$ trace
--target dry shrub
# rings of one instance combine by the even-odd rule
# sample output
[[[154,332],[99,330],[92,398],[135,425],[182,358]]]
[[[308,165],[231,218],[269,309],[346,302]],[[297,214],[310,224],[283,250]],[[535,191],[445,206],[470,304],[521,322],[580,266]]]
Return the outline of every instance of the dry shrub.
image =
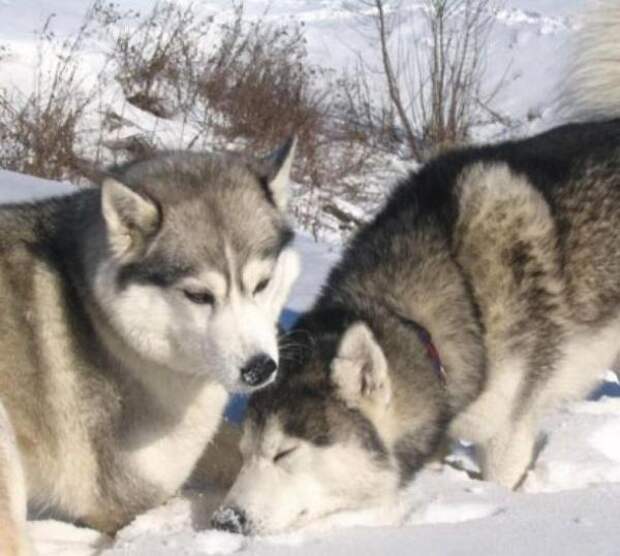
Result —
[[[25,98],[16,91],[3,90],[0,94],[0,163],[5,168],[47,178],[58,179],[64,178],[75,169],[75,147],[78,123],[88,103],[80,91],[78,72],[75,56],[82,36],[57,47],[49,18],[39,35],[37,70],[34,91]],[[43,49],[52,48],[57,50],[56,58],[51,67],[44,66]]]
[[[171,145],[167,134],[166,148],[218,148],[231,142],[255,153],[265,153],[295,132],[300,142],[294,177],[301,185],[300,201],[292,207],[305,227],[313,229],[320,225],[322,202],[312,205],[313,199],[345,194],[353,202],[357,191],[352,185],[343,186],[340,180],[363,169],[373,132],[360,126],[358,119],[347,113],[346,94],[352,94],[351,81],[309,63],[303,25],[271,23],[265,18],[247,20],[242,3],[234,4],[233,17],[226,23],[217,23],[194,7],[165,1],[159,2],[147,13],[122,12],[118,4],[95,0],[76,36],[59,42],[47,24],[40,35],[40,51],[57,53],[53,64],[38,64],[33,93],[24,99],[16,91],[0,93],[0,166],[53,179],[74,179],[99,166],[117,162],[156,148],[160,143],[157,128],[162,119],[175,120],[166,130],[181,130],[177,145]],[[153,130],[149,130],[102,101],[101,93],[85,85],[81,53],[92,37],[99,39],[97,46],[108,45],[102,71],[94,80],[103,92],[111,79],[119,84],[125,101],[155,116]],[[349,223],[355,220],[349,215],[341,214],[335,205],[331,209]]]
[[[80,58],[83,48],[88,41],[105,31],[106,26],[117,21],[122,17],[115,4],[107,3],[102,0],[96,0],[88,9],[79,28],[73,36],[59,40],[53,29],[54,14],[49,17],[41,30],[37,32],[37,56],[33,91],[25,96],[17,88],[0,91],[0,167],[50,179],[78,179],[83,176],[84,163],[78,154],[85,116],[93,108],[94,94],[85,87]]]
[[[490,44],[489,39],[495,20],[494,15],[503,0],[423,0],[415,5],[406,2],[381,0],[349,0],[345,4],[357,14],[362,14],[358,20],[363,29],[371,28],[371,39],[381,57],[380,69],[363,63],[356,79],[360,80],[371,71],[384,80],[387,97],[383,104],[394,114],[387,130],[396,130],[398,141],[407,146],[409,157],[422,160],[439,151],[469,142],[474,127],[505,120],[491,106],[496,96],[505,84],[503,78],[493,85],[487,81],[485,73]],[[382,122],[376,111],[370,113],[361,111],[365,122]],[[415,19],[420,20],[422,32],[412,31],[410,24]],[[360,101],[353,97],[349,100],[354,105]]]
[[[203,44],[212,23],[212,18],[198,15],[191,4],[184,7],[171,2],[157,2],[149,13],[144,16],[136,15],[135,26],[122,28],[114,37],[109,55],[115,66],[115,75],[128,102],[158,117],[167,118],[191,111],[196,95],[196,75],[204,59]]]
[[[61,86],[51,92],[45,92],[44,97],[33,95],[27,98],[25,102],[13,102],[5,96],[0,97],[0,140],[2,144],[0,155],[0,165],[8,169],[51,179],[61,179],[73,177],[79,173],[79,162],[75,152],[78,124],[88,101],[81,101],[63,96]],[[21,106],[17,109],[13,108],[16,104]]]
[[[254,149],[260,150],[276,143],[293,131],[299,134],[302,158],[314,159],[320,136],[325,132],[326,93],[317,83],[322,71],[307,62],[306,43],[301,27],[276,25],[259,21],[244,23],[242,7],[238,7],[234,21],[222,27],[222,39],[209,57],[202,76],[200,92],[202,100],[223,116],[218,124],[218,132],[230,139],[244,137]]]
[[[344,176],[359,170],[367,157],[363,147],[364,136],[340,114],[340,91],[329,72],[309,62],[303,25],[270,23],[265,17],[251,20],[245,17],[243,2],[233,3],[233,17],[223,24],[203,16],[190,5],[182,7],[161,1],[131,29],[116,36],[110,56],[117,80],[121,85],[128,101],[160,117],[180,119],[198,132],[179,148],[190,148],[207,143],[209,148],[234,143],[254,152],[266,152],[293,133],[299,137],[299,150],[293,176],[307,188],[330,188]]]
[[[391,103],[377,94],[370,85],[371,78],[377,78],[366,68],[362,59],[358,59],[356,65],[337,80],[336,97],[336,114],[342,121],[342,126],[362,144],[370,146],[374,149],[393,153],[397,152],[403,140],[397,120],[397,116]]]
[[[313,189],[336,191],[335,187],[344,176],[360,171],[367,158],[365,136],[341,114],[341,78],[334,78],[332,73],[311,63],[308,57],[303,25],[269,23],[263,19],[249,22],[244,19],[242,4],[237,4],[233,21],[220,29],[220,39],[210,52],[200,79],[199,97],[221,117],[208,122],[218,135],[231,141],[242,137],[253,151],[265,151],[293,132],[299,137],[298,161],[294,170],[294,178],[304,186],[306,201],[314,196]],[[292,207],[307,228],[314,226],[319,215],[309,209],[306,202],[303,207],[299,204]]]

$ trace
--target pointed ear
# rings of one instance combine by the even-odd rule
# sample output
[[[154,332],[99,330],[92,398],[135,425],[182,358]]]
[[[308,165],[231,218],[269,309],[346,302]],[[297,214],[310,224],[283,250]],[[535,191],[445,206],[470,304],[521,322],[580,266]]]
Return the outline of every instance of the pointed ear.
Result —
[[[297,139],[293,136],[275,151],[262,160],[262,176],[269,192],[279,210],[285,211],[287,206],[289,187],[289,180],[296,149]]]
[[[387,362],[383,352],[369,328],[361,322],[352,325],[345,333],[341,341],[337,355],[331,365],[331,378],[345,402],[352,407],[358,407],[365,402],[385,407],[390,403],[392,394]]]
[[[142,250],[149,239],[153,237],[159,228],[161,219],[159,209],[155,202],[140,194],[113,178],[106,178],[101,185],[101,210],[107,228],[109,241],[114,252],[119,256],[132,252],[136,253]]]

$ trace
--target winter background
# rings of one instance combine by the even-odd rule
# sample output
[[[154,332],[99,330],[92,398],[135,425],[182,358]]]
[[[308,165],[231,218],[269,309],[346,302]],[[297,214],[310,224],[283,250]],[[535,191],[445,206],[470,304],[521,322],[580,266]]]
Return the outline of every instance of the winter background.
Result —
[[[197,527],[194,513],[201,496],[180,496],[138,518],[112,540],[88,529],[34,515],[28,527],[41,556],[130,556],[229,554],[384,554],[405,555],[514,554],[611,555],[620,553],[620,440],[620,388],[613,373],[608,373],[599,391],[549,417],[543,423],[539,456],[517,492],[471,478],[477,467],[466,446],[457,446],[444,465],[432,465],[421,473],[403,498],[402,506],[387,512],[385,508],[338,515],[309,529],[271,537],[250,539]],[[588,0],[507,0],[495,17],[488,63],[490,79],[503,75],[505,83],[493,106],[514,125],[487,125],[474,130],[476,140],[496,140],[502,137],[534,133],[558,123],[557,101],[570,40],[579,26],[579,13]],[[0,46],[5,47],[0,66],[0,87],[26,95],[37,86],[33,70],[41,60],[41,44],[34,32],[53,14],[54,32],[59,36],[76,32],[88,4],[79,0],[0,0]],[[247,17],[303,23],[309,58],[319,66],[340,70],[352,63],[354,52],[370,59],[377,55],[352,24],[353,15],[336,0],[247,0]],[[283,318],[290,323],[296,313],[308,307],[351,229],[341,226],[325,213],[311,229],[299,220],[298,246],[303,256],[304,269]],[[162,120],[125,103],[115,83],[102,85],[100,105],[122,111],[124,120],[115,137],[145,129],[164,146],[175,146],[180,122]],[[385,152],[359,177],[373,193],[356,202],[338,199],[341,208],[364,220],[387,193],[395,180],[414,164]],[[76,186],[0,169],[0,196],[3,203],[71,192]],[[228,0],[205,0],[199,5],[219,18],[231,17]],[[97,76],[103,58],[95,47],[84,55],[84,64]],[[125,0],[121,6],[141,10],[153,7],[148,0]]]

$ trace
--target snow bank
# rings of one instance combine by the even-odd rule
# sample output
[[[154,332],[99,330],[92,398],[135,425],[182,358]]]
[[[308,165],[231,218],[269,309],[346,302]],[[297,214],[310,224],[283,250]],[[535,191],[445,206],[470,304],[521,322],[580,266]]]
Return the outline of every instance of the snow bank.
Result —
[[[75,192],[78,188],[68,183],[61,183],[49,180],[38,178],[4,170],[0,170],[0,202],[5,203],[9,203],[33,200]]]

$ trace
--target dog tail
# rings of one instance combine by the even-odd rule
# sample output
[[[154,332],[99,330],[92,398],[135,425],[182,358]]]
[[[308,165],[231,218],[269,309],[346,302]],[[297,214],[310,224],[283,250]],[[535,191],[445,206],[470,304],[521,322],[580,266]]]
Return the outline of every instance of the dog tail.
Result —
[[[577,34],[572,59],[568,66],[568,74],[566,78],[566,89],[561,102],[561,111],[566,118],[575,121],[611,119],[620,116],[620,0],[601,0],[586,13],[582,28]]]

